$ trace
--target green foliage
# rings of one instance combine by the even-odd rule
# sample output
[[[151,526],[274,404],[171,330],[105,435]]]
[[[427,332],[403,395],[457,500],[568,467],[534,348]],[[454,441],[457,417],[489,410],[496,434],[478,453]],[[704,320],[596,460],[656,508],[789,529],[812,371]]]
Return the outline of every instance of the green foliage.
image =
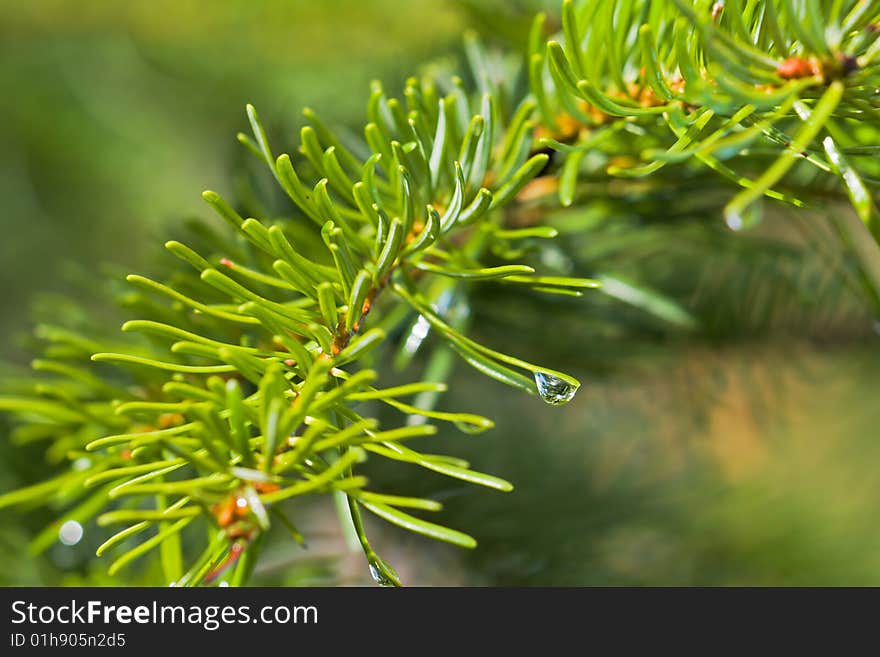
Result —
[[[596,187],[644,177],[670,186],[718,175],[741,189],[725,205],[726,224],[735,231],[750,227],[765,196],[799,208],[812,204],[817,192],[849,199],[874,250],[880,233],[875,202],[876,170],[879,9],[869,2],[742,3],[565,1],[559,33],[547,38],[545,16],[535,19],[524,65],[486,49],[472,36],[465,42],[472,84],[441,73],[408,80],[402,98],[391,98],[377,82],[369,95],[363,140],[339,136],[309,109],[297,153],[276,155],[254,107],[246,108],[252,132],[238,139],[259,160],[292,204],[290,215],[278,220],[248,218],[214,191],[202,195],[225,225],[192,236],[191,246],[168,241],[169,265],[160,280],[132,274],[126,304],[139,318],[123,324],[125,338],[92,336],[55,325],[37,329],[45,350],[33,367],[41,374],[29,391],[0,397],[0,408],[20,418],[12,438],[17,443],[45,441],[51,464],[70,464],[49,480],[0,497],[0,506],[52,503],[66,519],[118,528],[97,551],[112,552],[111,575],[157,548],[167,584],[244,583],[257,558],[264,534],[276,522],[303,540],[283,503],[309,494],[328,494],[345,501],[340,518],[358,537],[377,583],[399,585],[397,573],[369,546],[361,510],[408,530],[463,547],[475,547],[474,538],[410,513],[440,510],[438,501],[373,491],[361,468],[367,458],[385,458],[504,492],[513,486],[452,456],[420,452],[405,443],[438,431],[429,421],[448,422],[469,435],[494,426],[480,415],[435,410],[451,351],[482,374],[555,405],[571,400],[580,383],[569,375],[480,344],[467,335],[467,315],[455,311],[474,285],[505,285],[520,295],[545,294],[579,297],[592,287],[682,330],[693,330],[697,320],[670,299],[612,272],[581,279],[526,260],[527,246],[554,240],[559,232],[545,223],[549,207],[583,205]],[[387,387],[376,385],[395,346],[397,365],[411,362],[432,333],[424,380]],[[861,282],[879,304],[878,261],[871,250],[859,252]],[[181,537],[194,522],[210,529],[199,555],[186,555]],[[406,418],[399,426],[379,427],[375,404],[391,406]],[[47,547],[59,530],[53,525],[35,541],[36,549]],[[586,232],[589,221],[574,217],[574,229]]]
[[[574,179],[585,155],[595,158],[598,149],[612,156],[601,172],[614,178],[644,178],[674,163],[708,168],[742,188],[723,208],[727,224],[733,231],[751,227],[761,218],[760,203],[765,196],[800,208],[815,202],[815,190],[835,181],[833,196],[844,190],[864,226],[845,238],[852,242],[880,240],[880,219],[873,195],[880,178],[876,157],[878,136],[878,55],[877,21],[880,11],[872,2],[658,2],[570,2],[563,2],[562,35],[544,45],[539,37],[545,19],[536,19],[529,53],[531,90],[539,105],[543,125],[554,128],[538,142],[567,156],[558,192],[563,205],[573,202]],[[880,302],[880,275],[877,250],[859,254],[861,275],[875,306]],[[798,186],[777,188],[787,173],[802,162],[813,166],[812,175],[801,174]],[[636,149],[622,143],[636,141]]]

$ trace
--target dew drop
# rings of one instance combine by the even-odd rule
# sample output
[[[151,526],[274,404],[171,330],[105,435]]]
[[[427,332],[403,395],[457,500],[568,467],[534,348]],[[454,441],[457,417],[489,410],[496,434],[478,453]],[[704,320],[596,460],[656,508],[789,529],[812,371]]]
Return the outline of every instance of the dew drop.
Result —
[[[552,374],[544,372],[535,372],[534,379],[541,397],[546,403],[553,405],[562,405],[568,403],[575,395],[580,385],[573,384]]]
[[[373,579],[379,586],[386,587],[396,587],[400,586],[399,579],[393,568],[377,557],[369,561],[369,570]]]
[[[375,566],[371,563],[369,566],[370,573],[374,581],[381,586],[393,586],[393,582],[388,578]]]
[[[62,544],[69,546],[77,545],[83,536],[83,528],[81,524],[74,520],[69,520],[64,522],[59,529],[59,539]]]
[[[458,430],[466,434],[473,435],[481,433],[493,427],[495,425],[490,421],[483,422],[469,421],[454,421],[453,424]]]
[[[761,201],[754,201],[744,208],[740,209],[728,207],[725,211],[725,222],[729,229],[735,232],[739,232],[745,230],[750,229],[758,225],[762,221],[763,207]]]
[[[729,213],[725,218],[726,223],[729,228],[734,231],[738,231],[742,230],[744,226],[744,222],[741,215],[738,213]]]

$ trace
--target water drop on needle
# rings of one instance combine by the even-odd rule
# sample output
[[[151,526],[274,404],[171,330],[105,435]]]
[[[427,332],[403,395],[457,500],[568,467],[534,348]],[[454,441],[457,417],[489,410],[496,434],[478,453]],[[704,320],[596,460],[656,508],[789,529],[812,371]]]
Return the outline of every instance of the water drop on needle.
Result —
[[[544,372],[535,372],[534,379],[539,393],[542,399],[547,403],[553,405],[562,405],[567,403],[573,398],[579,387],[579,386],[554,375]]]
[[[732,231],[737,232],[752,228],[760,223],[762,219],[762,205],[759,201],[755,201],[744,208],[726,208],[724,215],[725,223]]]
[[[743,229],[745,223],[742,217],[739,213],[729,213],[725,218],[726,223],[729,228],[734,231],[739,231]]]
[[[393,574],[396,579],[397,573],[385,562],[378,559],[369,561],[369,570],[373,579],[379,586],[386,587],[396,587],[400,585],[398,580],[397,582],[385,573]]]
[[[373,579],[378,585],[383,586],[393,586],[393,583],[375,566],[371,563],[369,566],[370,573]]]
[[[466,434],[472,435],[481,433],[492,427],[492,424],[488,423],[483,423],[460,421],[454,421],[453,424],[458,430]]]

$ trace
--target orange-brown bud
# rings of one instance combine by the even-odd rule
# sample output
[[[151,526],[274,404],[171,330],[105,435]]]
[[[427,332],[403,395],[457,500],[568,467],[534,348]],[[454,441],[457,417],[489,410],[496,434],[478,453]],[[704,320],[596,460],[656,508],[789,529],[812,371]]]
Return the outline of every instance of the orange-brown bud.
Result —
[[[799,79],[821,75],[821,68],[818,62],[814,59],[809,59],[798,57],[790,57],[782,62],[778,67],[776,71],[777,75],[784,79]]]

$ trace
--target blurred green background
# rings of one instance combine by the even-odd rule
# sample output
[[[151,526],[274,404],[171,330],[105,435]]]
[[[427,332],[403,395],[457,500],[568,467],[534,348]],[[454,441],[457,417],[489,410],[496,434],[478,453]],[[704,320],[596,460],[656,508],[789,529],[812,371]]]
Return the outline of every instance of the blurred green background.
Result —
[[[829,244],[828,215],[773,215],[752,235],[729,236],[711,211],[692,210],[685,221],[670,224],[662,198],[643,207],[599,199],[579,211],[548,218],[564,232],[558,257],[593,272],[610,268],[645,281],[676,300],[698,319],[700,328],[690,331],[604,297],[573,304],[523,299],[482,287],[472,307],[472,327],[479,339],[576,374],[585,384],[573,402],[561,410],[521,396],[458,367],[442,406],[480,412],[496,419],[497,429],[476,439],[445,430],[436,438],[479,468],[513,480],[517,491],[505,495],[460,487],[412,472],[378,467],[374,475],[388,487],[433,494],[446,502],[443,521],[476,535],[481,544],[473,554],[454,550],[373,522],[376,544],[408,584],[545,585],[880,584],[880,408],[875,399],[880,357],[872,316],[848,279],[846,264]],[[2,354],[13,366],[30,360],[21,337],[29,328],[30,307],[50,318],[75,271],[136,271],[157,259],[161,244],[185,219],[208,216],[198,193],[209,187],[231,197],[242,193],[246,154],[234,137],[245,126],[244,103],[254,102],[275,141],[289,151],[297,141],[302,106],[312,106],[334,124],[359,129],[371,78],[397,91],[406,77],[440,61],[458,66],[464,29],[477,29],[489,43],[516,47],[534,10],[558,3],[424,0],[324,3],[274,0],[85,2],[0,0],[0,86],[7,92],[0,106],[0,269]],[[0,533],[1,584],[135,584],[150,579],[145,565],[112,582],[88,553],[99,539],[30,556],[26,544],[51,516],[5,511]],[[368,584],[363,556],[346,552],[331,507],[319,503],[302,510],[309,551],[274,542],[256,576],[264,584]],[[4,439],[0,443],[0,491],[35,480],[44,467],[39,449],[12,449]]]

